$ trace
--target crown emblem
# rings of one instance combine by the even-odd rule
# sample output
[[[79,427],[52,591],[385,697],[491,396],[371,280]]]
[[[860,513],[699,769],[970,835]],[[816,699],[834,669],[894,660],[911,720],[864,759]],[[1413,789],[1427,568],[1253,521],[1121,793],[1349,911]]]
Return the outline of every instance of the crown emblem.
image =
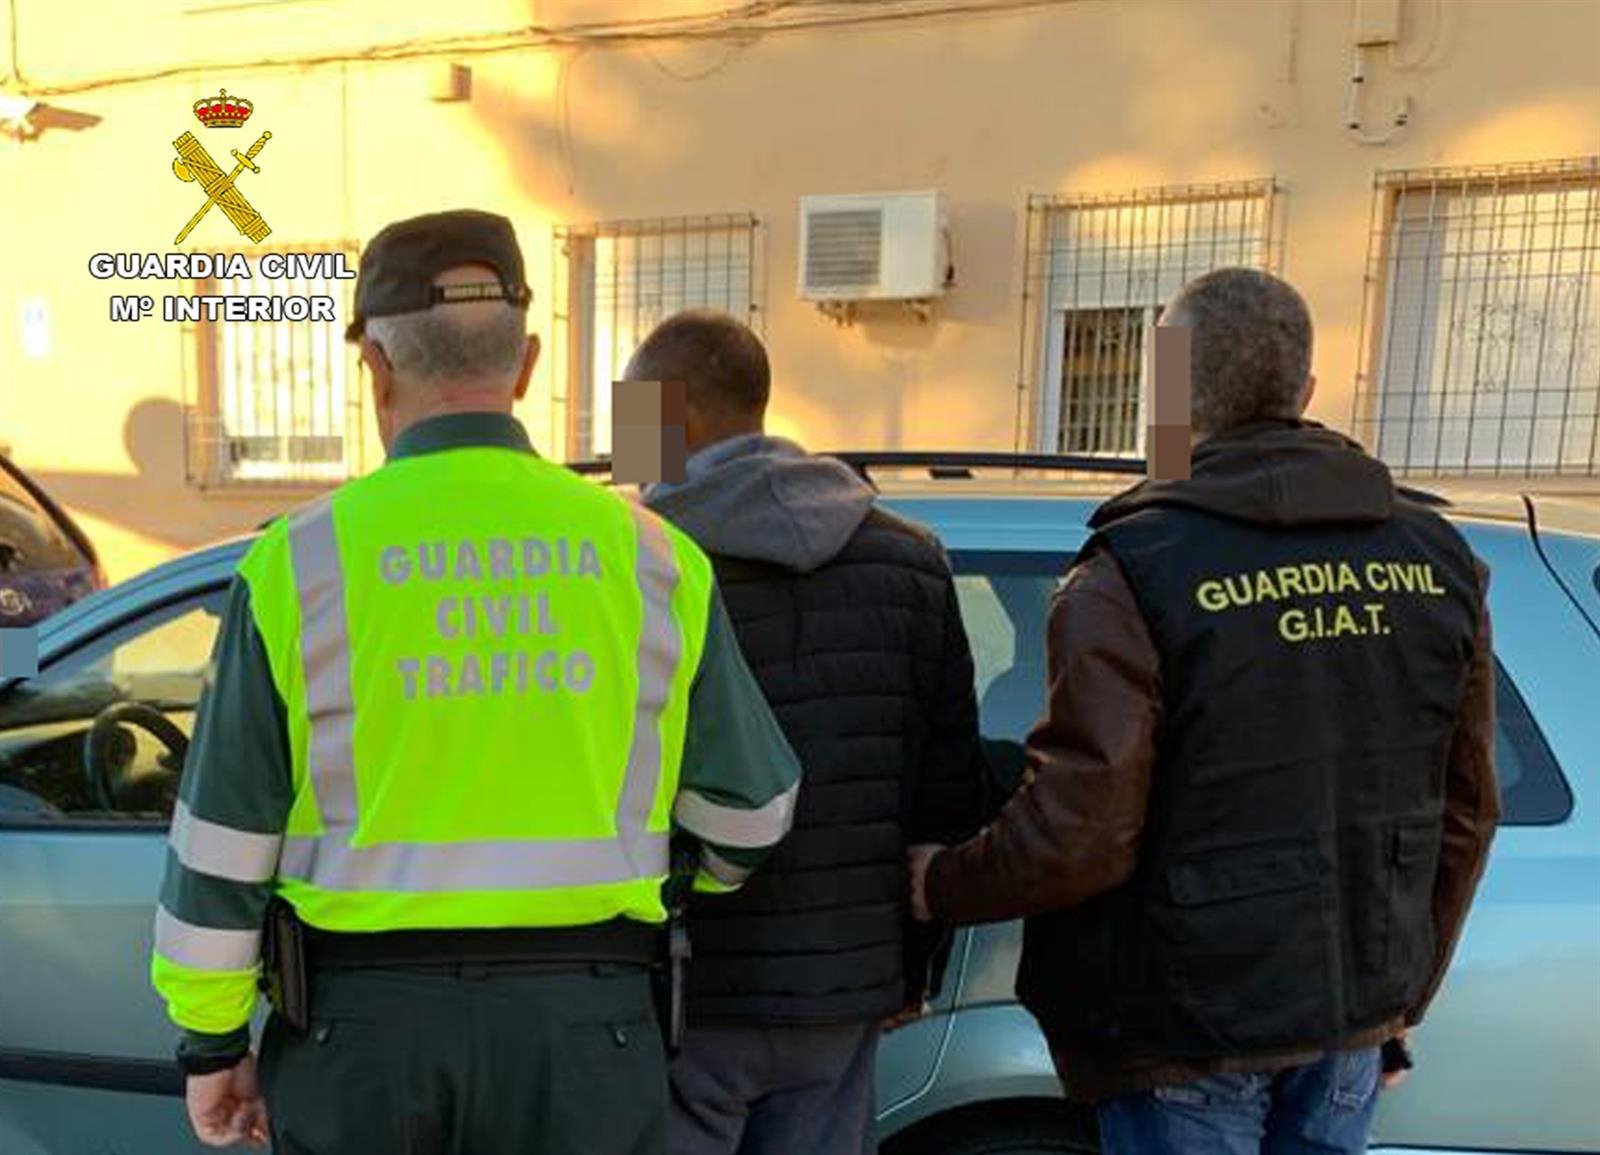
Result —
[[[229,95],[222,88],[217,96],[206,97],[193,103],[194,116],[207,128],[236,128],[242,126],[253,112],[253,103],[245,98]]]

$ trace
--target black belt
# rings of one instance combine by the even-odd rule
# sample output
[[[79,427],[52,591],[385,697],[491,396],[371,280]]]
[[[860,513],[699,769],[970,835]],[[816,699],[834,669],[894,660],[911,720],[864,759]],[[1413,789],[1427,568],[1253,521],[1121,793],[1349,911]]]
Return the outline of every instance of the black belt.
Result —
[[[626,919],[617,919],[610,922],[576,927],[389,931],[365,933],[331,932],[305,927],[306,962],[313,969],[389,968],[441,964],[554,963],[609,963],[651,965],[663,961],[665,952],[664,928]]]

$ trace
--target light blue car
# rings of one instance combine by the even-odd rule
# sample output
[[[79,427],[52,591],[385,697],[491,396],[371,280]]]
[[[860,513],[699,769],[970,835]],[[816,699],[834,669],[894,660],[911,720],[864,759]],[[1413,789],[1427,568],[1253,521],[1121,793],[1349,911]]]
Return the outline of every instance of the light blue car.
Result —
[[[164,864],[167,818],[228,581],[247,543],[237,540],[186,556],[69,607],[41,625],[39,676],[0,684],[0,1155],[179,1155],[203,1150],[190,1138],[171,1057],[174,1033],[146,979],[154,901]],[[1383,1104],[1377,1140],[1392,1150],[1600,1152],[1600,523],[1586,533],[1555,531],[1553,506],[1444,507],[1492,569],[1504,824],[1450,977],[1416,1043],[1418,1071]],[[984,480],[968,470],[996,460],[972,455],[919,456],[922,479],[887,480],[907,455],[853,455],[880,483],[889,507],[935,528],[951,552],[975,659],[986,744],[996,777],[1013,782],[1021,767],[1020,741],[1044,701],[1042,618],[1055,583],[1086,536],[1085,518],[1111,485],[1049,480],[1043,467]],[[887,1037],[878,1070],[879,1129],[888,1155],[991,1155],[1095,1150],[1093,1121],[1063,1102],[1039,1031],[1012,994],[1019,928],[1003,924],[958,934],[941,998],[930,1016]]]

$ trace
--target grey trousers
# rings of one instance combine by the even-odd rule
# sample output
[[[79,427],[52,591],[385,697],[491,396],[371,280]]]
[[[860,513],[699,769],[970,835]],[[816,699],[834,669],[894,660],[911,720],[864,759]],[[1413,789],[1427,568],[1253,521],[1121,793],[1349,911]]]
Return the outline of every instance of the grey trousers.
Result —
[[[879,1031],[875,1024],[805,1026],[692,1026],[671,1069],[671,1111],[668,1130],[670,1155],[870,1155],[878,1149],[873,1133],[874,1071]]]

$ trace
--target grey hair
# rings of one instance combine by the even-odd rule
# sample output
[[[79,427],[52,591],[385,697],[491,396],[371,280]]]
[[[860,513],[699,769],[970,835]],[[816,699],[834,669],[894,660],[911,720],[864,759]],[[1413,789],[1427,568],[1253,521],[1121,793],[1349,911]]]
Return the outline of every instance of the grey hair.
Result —
[[[1190,328],[1191,374],[1191,422],[1196,433],[1213,434],[1264,419],[1298,416],[1301,399],[1310,374],[1313,334],[1308,308],[1299,293],[1286,282],[1258,269],[1223,267],[1187,283],[1164,313],[1163,323]]]
[[[384,350],[400,384],[438,390],[461,384],[510,384],[520,368],[526,344],[526,313],[522,309],[498,303],[487,307],[476,302],[471,306],[444,304],[423,311],[370,318],[366,323],[367,336]]]

